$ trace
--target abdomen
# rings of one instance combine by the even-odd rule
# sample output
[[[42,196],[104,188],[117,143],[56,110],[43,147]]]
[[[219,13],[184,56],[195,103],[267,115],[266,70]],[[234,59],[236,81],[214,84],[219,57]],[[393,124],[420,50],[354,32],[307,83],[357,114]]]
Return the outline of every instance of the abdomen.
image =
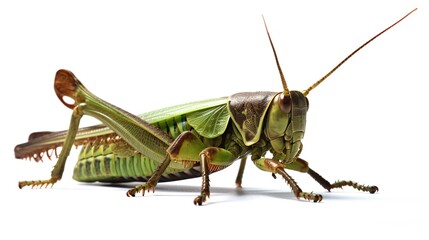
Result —
[[[126,157],[112,153],[111,149],[98,146],[96,152],[103,154],[91,154],[85,153],[85,147],[82,151],[79,157],[79,160],[75,166],[73,175],[73,179],[83,182],[92,182],[96,181],[105,182],[122,182],[143,181],[147,181],[157,168],[159,167],[159,163],[155,162],[139,153]],[[161,182],[178,180],[192,178],[201,176],[200,172],[199,163],[197,163],[188,169],[181,169],[167,168],[160,180]]]
[[[81,152],[77,163],[74,168],[73,179],[83,182],[92,182],[96,181],[105,182],[120,182],[143,181],[147,181],[160,165],[160,163],[152,160],[140,153],[136,151],[123,140],[118,137],[110,137],[106,139],[101,138],[95,142],[91,142],[84,146]],[[172,181],[197,177],[201,176],[199,161],[192,164],[188,162],[186,167],[176,168],[168,167],[160,179],[160,181]],[[191,129],[186,120],[186,115],[177,116],[177,117],[161,121],[154,124],[166,133],[175,138],[183,132]],[[215,171],[221,169],[213,169]]]

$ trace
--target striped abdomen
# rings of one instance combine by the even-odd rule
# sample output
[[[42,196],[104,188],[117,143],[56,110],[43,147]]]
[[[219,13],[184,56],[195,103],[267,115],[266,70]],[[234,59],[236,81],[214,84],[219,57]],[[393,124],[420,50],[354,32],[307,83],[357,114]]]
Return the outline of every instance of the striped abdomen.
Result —
[[[147,181],[158,167],[160,163],[151,160],[135,150],[119,137],[115,138],[109,137],[109,139],[102,138],[98,141],[90,143],[84,146],[79,156],[79,159],[74,170],[73,179],[78,181],[89,182],[97,181],[106,182],[116,182]],[[201,176],[199,162],[193,164],[188,162],[186,167],[179,168],[167,168],[159,181],[170,181],[191,178]],[[177,117],[158,122],[155,125],[174,138],[175,138],[183,132],[191,129],[186,120],[186,116],[182,115]],[[212,169],[215,171],[221,169]]]
[[[98,181],[105,182],[119,182],[142,181],[147,181],[148,179],[158,167],[159,163],[155,162],[139,153],[136,153],[130,156],[122,156],[112,151],[118,144],[127,144],[121,140],[120,142],[114,143],[107,145],[87,145],[82,151],[74,170],[73,178],[76,180],[86,182]],[[193,167],[186,170],[179,170],[168,167],[159,181],[170,181],[195,177],[200,176],[199,163]]]

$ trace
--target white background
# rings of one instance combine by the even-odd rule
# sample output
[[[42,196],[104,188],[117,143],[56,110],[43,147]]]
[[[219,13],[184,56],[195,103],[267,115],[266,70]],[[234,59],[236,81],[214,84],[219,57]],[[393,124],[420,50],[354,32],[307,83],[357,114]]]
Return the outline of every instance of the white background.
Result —
[[[113,238],[165,239],[169,238],[246,239],[369,239],[374,238],[423,239],[428,237],[427,151],[428,121],[428,8],[418,1],[312,1],[257,2],[253,1],[204,3],[183,1],[161,1],[156,4],[137,1],[22,1],[1,1],[0,6],[0,33],[1,125],[0,135],[1,170],[0,239],[7,239],[66,239]],[[66,166],[64,178],[51,189],[17,189],[18,180],[48,179],[55,160],[38,163],[14,159],[13,149],[16,144],[25,142],[28,134],[35,131],[67,129],[71,112],[58,101],[53,89],[53,77],[59,68],[70,69],[95,94],[116,105],[136,114],[180,103],[228,95],[243,91],[281,91],[281,84],[260,14],[265,16],[284,72],[291,89],[303,90],[319,79],[351,51],[415,7],[420,9],[360,52],[309,95],[310,107],[302,157],[310,162],[312,168],[331,181],[343,179],[378,185],[381,191],[374,195],[347,189],[327,192],[307,175],[291,172],[304,190],[323,194],[325,200],[318,204],[296,200],[287,184],[281,179],[274,180],[269,173],[260,172],[249,161],[244,177],[243,190],[235,189],[234,182],[238,164],[211,176],[212,196],[204,207],[195,207],[192,202],[200,188],[200,179],[160,184],[155,193],[144,197],[126,198],[125,191],[134,184],[112,187],[82,184],[70,179],[78,150],[73,152]],[[81,124],[86,125],[98,123],[86,116]]]

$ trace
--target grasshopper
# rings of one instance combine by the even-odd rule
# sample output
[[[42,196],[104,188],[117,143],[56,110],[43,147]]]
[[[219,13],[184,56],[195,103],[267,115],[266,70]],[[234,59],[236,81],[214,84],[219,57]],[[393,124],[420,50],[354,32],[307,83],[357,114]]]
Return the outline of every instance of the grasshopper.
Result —
[[[396,22],[385,29],[363,44],[350,54],[324,76],[304,91],[290,91],[280,66],[277,55],[264,19],[264,23],[283,86],[283,92],[244,92],[225,97],[174,106],[136,116],[97,97],[84,87],[72,72],[65,70],[58,70],[55,77],[54,88],[57,96],[64,105],[73,110],[68,131],[52,132],[37,132],[30,134],[28,142],[15,146],[15,158],[29,158],[39,162],[46,155],[50,160],[54,154],[58,159],[51,173],[51,178],[47,180],[23,181],[19,182],[19,189],[26,186],[39,187],[53,185],[61,179],[69,153],[73,145],[83,146],[73,173],[74,180],[85,182],[120,182],[143,181],[144,183],[128,190],[125,195],[134,197],[137,193],[154,192],[158,182],[173,181],[198,177],[202,178],[201,192],[194,200],[194,204],[201,205],[210,197],[209,175],[230,166],[235,160],[241,160],[236,180],[237,187],[241,187],[246,160],[248,156],[259,169],[271,173],[275,179],[277,174],[283,177],[290,186],[296,198],[318,202],[322,201],[322,195],[302,191],[296,182],[285,170],[292,170],[308,174],[324,188],[328,190],[349,186],[365,192],[374,193],[379,190],[377,186],[364,185],[351,181],[338,181],[331,183],[309,167],[308,162],[299,157],[303,147],[302,141],[305,132],[306,116],[309,106],[307,95],[334,72],[352,56],[376,38],[400,22],[417,9],[414,9]],[[103,124],[82,128],[78,127],[83,114],[99,119]],[[271,158],[265,157],[267,152],[271,152]],[[59,156],[57,152],[58,147],[62,148]]]

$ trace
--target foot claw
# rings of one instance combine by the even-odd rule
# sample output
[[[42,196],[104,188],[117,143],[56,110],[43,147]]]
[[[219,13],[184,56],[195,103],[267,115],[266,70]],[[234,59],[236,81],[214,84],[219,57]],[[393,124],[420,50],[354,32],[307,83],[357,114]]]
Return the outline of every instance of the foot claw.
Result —
[[[153,194],[155,191],[155,186],[151,184],[146,184],[148,183],[137,186],[134,188],[129,189],[126,194],[129,197],[135,197],[136,193],[137,193],[141,192],[143,197],[146,191],[149,192],[150,192],[151,189]]]
[[[369,189],[369,193],[374,194],[374,193],[379,191],[379,188],[376,186],[370,186]]]
[[[201,206],[204,201],[205,203],[206,199],[206,195],[201,195],[197,196],[194,200],[194,205],[198,205]]]
[[[298,196],[298,199],[302,197],[303,198],[307,200],[312,201],[316,203],[317,202],[321,202],[323,200],[323,196],[320,194],[315,194],[311,193],[301,192],[300,196]]]
[[[129,190],[128,190],[126,194],[128,198],[129,197],[135,197],[136,189],[134,188]]]
[[[315,202],[321,202],[323,200],[323,196],[320,194],[316,194],[314,197],[313,202],[317,203]]]

